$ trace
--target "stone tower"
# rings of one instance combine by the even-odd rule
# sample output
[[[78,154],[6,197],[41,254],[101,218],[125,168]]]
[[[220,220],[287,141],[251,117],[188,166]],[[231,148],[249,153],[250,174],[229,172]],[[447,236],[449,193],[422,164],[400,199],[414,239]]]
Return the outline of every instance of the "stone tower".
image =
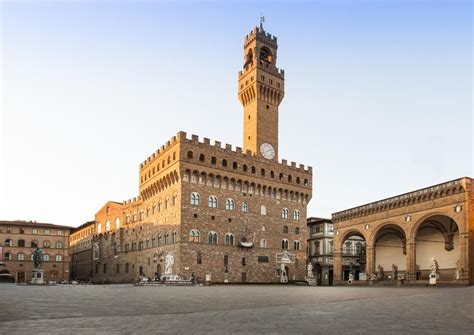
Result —
[[[270,160],[278,161],[278,107],[284,96],[284,71],[276,67],[277,51],[277,38],[266,32],[261,24],[260,27],[256,27],[245,37],[244,46],[244,63],[243,70],[239,72],[239,82],[238,97],[244,108],[244,133],[243,146],[244,150],[250,150],[252,154]]]

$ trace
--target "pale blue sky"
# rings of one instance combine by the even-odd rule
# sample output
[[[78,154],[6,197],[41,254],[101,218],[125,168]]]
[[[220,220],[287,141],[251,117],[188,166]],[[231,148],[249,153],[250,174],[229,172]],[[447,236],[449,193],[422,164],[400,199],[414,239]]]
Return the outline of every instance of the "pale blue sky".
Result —
[[[121,201],[138,195],[138,165],[179,130],[242,146],[242,109],[237,99],[237,72],[242,68],[244,36],[258,23],[260,12],[265,14],[267,31],[279,37],[278,67],[285,69],[286,96],[280,107],[280,157],[313,166],[314,196],[307,210],[310,216],[328,216],[333,212],[463,176],[473,176],[472,59],[472,6],[470,1],[392,1],[245,2],[169,2],[143,1],[5,2],[1,3],[1,122],[0,219],[24,219],[76,226],[94,218],[95,212],[108,200]]]

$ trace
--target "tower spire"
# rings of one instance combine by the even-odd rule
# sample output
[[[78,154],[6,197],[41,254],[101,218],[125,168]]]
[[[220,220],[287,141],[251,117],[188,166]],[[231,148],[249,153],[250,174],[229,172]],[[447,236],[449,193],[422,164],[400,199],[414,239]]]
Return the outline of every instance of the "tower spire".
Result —
[[[263,24],[265,21],[265,16],[264,18],[262,11],[260,14],[260,29],[263,30],[264,30],[263,25]]]

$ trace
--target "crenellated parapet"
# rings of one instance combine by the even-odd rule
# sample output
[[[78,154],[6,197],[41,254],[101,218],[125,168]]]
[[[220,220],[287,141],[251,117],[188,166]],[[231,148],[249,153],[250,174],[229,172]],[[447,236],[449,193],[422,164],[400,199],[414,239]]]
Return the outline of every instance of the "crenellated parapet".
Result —
[[[180,132],[181,136],[181,141],[185,143],[190,144],[199,148],[209,150],[213,150],[217,153],[220,153],[228,157],[243,158],[258,165],[259,164],[278,166],[299,173],[310,175],[312,174],[312,167],[302,164],[298,164],[295,162],[282,159],[278,162],[269,161],[251,154],[250,150],[245,151],[240,147],[225,143],[225,144],[216,140],[211,142],[211,140],[207,138],[200,139],[198,135],[192,134],[189,138],[185,132]]]
[[[244,41],[244,49],[256,39],[262,41],[262,42],[270,45],[276,49],[278,45],[277,42],[277,37],[267,32],[262,28],[256,26],[250,33],[245,36]]]
[[[418,190],[371,203],[346,210],[338,212],[332,214],[332,219],[334,223],[350,220],[356,218],[370,215],[415,204],[436,199],[443,197],[465,192],[465,187],[464,182],[466,178],[458,179],[436,185]]]

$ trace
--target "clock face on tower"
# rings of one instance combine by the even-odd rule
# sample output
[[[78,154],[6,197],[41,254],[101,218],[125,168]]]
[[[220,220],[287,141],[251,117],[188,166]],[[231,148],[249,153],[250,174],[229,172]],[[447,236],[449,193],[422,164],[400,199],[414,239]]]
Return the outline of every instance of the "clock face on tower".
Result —
[[[262,155],[265,159],[273,159],[275,156],[275,150],[271,144],[267,143],[263,143],[260,147],[260,151]]]

